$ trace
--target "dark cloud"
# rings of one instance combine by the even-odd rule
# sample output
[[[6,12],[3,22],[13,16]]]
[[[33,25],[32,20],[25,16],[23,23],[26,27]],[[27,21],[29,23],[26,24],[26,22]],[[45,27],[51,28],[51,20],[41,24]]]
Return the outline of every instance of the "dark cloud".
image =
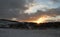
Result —
[[[5,9],[12,8],[23,8],[23,7],[25,3],[25,1],[23,0],[0,0],[0,8],[7,8]]]
[[[23,6],[26,4],[26,0],[0,0],[0,18],[10,18],[8,19],[13,18],[17,18],[22,20],[23,18],[23,20],[28,19],[30,19],[30,17],[40,17],[38,16],[45,14],[50,15],[53,14],[51,15],[55,14],[60,15],[60,8],[52,9],[46,12],[38,11],[37,13],[28,15],[28,14],[23,13],[23,12],[26,8]],[[29,0],[29,2],[32,2],[32,0]],[[55,1],[57,2],[57,0],[52,0]]]
[[[26,0],[0,0],[0,18],[8,18],[17,17],[19,14],[20,16],[19,12],[20,10],[24,10],[26,8],[24,6],[26,2],[24,1]]]
[[[60,1],[60,0],[50,0],[56,3],[59,3]]]
[[[26,8],[26,7],[23,6],[26,4],[26,0],[0,0],[0,18],[4,18],[5,20],[5,18],[9,19],[14,18],[22,19],[26,19],[30,17],[28,15],[23,13]],[[32,2],[32,0],[28,0],[29,2],[27,3]]]
[[[60,7],[55,9],[54,8],[54,12],[58,15],[60,15]]]
[[[25,16],[22,15],[23,18],[19,17],[22,19],[27,20],[35,20],[41,16],[45,16],[46,15],[54,17],[60,15],[60,8],[55,8],[53,9],[49,9],[49,10],[44,12],[39,10],[35,13],[33,14],[27,15],[29,14],[24,14]],[[31,18],[30,19],[30,17],[31,17]]]

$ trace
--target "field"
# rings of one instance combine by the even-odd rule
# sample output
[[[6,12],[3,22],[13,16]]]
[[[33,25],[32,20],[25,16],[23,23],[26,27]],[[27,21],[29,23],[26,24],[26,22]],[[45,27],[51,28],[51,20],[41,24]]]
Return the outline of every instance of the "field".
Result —
[[[14,29],[6,29],[0,28],[0,37],[60,37],[60,30],[58,29],[53,29],[41,30],[26,30]]]

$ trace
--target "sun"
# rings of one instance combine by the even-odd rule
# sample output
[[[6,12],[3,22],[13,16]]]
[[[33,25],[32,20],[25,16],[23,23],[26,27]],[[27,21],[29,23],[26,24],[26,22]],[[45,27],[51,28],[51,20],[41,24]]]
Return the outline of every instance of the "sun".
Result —
[[[38,24],[42,23],[45,23],[46,21],[49,17],[50,16],[44,15],[40,17],[36,20],[31,22],[33,22]]]
[[[41,17],[34,21],[32,21],[38,24],[46,22],[47,19],[45,18],[48,16],[41,16]]]
[[[25,22],[30,22],[37,23],[37,24],[49,22],[46,20],[49,20],[50,16],[46,15],[41,15],[41,16],[34,20],[29,20]]]
[[[40,23],[44,23],[46,21],[45,17],[41,17],[35,22],[39,24]]]

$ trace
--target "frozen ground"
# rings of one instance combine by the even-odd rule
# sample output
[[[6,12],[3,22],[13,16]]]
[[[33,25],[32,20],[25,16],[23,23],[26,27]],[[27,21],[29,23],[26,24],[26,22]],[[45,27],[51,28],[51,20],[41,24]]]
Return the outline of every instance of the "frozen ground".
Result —
[[[54,29],[44,30],[26,30],[14,29],[4,29],[0,28],[0,37],[60,37],[60,30],[58,29],[56,29],[52,30]]]

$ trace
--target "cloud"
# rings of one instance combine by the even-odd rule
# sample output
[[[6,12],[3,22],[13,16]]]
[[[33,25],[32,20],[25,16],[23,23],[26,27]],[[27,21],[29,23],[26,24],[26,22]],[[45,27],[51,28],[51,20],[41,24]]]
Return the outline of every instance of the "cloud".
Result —
[[[25,0],[0,0],[0,18],[9,18],[18,17],[20,15],[19,12],[20,11],[25,9],[24,4],[25,6],[26,1],[25,3]]]
[[[25,1],[23,0],[0,0],[0,8],[7,8],[5,9],[12,8],[23,8],[23,7],[25,3]],[[23,3],[23,4],[22,5],[22,3]]]
[[[29,13],[27,14],[35,13],[39,10],[43,11],[47,11],[47,10],[52,8],[47,5],[43,4],[41,4],[31,3],[29,7],[28,6],[28,10],[27,8],[24,13]]]
[[[60,2],[60,0],[52,0],[50,1],[56,2]]]
[[[55,14],[57,15],[55,16],[60,15],[60,8],[56,8],[48,7],[48,5],[46,4],[44,4],[45,2],[43,4],[39,3],[33,3],[33,0],[27,0],[29,1],[25,0],[0,0],[0,18],[2,18],[6,19],[4,18],[9,19],[13,19],[17,20],[15,19],[20,20],[29,20],[27,19],[31,20],[34,20],[41,16],[42,15],[48,15],[53,16]],[[51,1],[49,5],[53,3]],[[54,5],[53,7],[55,7]],[[57,4],[57,6],[58,6],[58,5]],[[30,14],[30,15],[29,16],[29,14]],[[31,19],[31,17],[32,17],[32,18]]]
[[[29,3],[28,5],[26,5],[27,9],[23,12],[28,14],[34,14],[34,13],[37,13],[38,10],[42,11],[43,13],[44,11],[48,11],[49,9],[55,9],[59,7],[59,4],[56,4],[54,3],[54,0],[48,0],[49,1],[45,0],[45,2],[41,0],[38,0],[38,1],[37,0],[34,0],[35,2]],[[55,0],[56,1],[56,0]],[[57,0],[58,1],[58,0]],[[42,3],[41,3],[42,2]]]
[[[60,15],[56,15],[58,16],[50,17],[45,21],[50,22],[55,22],[59,21],[60,23]]]

